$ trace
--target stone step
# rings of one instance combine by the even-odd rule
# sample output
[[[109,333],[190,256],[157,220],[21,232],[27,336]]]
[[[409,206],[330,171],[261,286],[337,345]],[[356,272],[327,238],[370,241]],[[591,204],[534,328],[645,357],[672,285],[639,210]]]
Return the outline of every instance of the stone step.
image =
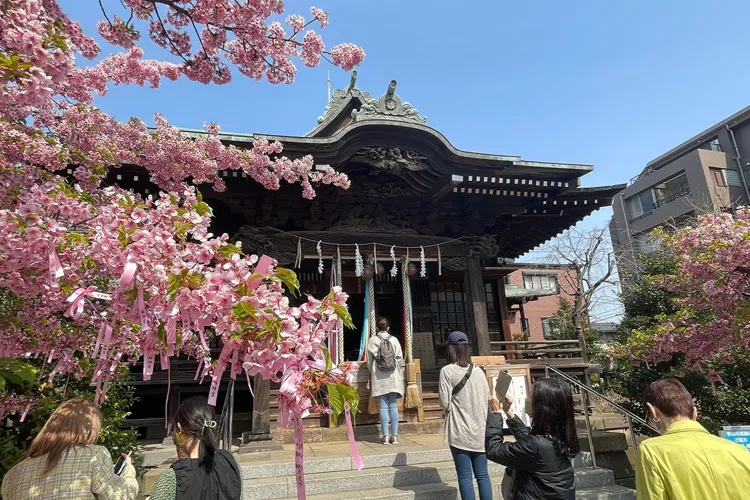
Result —
[[[376,468],[428,464],[453,461],[450,449],[442,449],[422,451],[393,452],[364,456],[365,470]],[[294,476],[295,472],[294,463],[290,461],[270,461],[262,464],[252,465],[240,465],[243,480]],[[306,475],[322,473],[356,470],[352,458],[345,455],[345,457],[324,458],[305,458],[305,469]],[[581,453],[576,457],[575,464],[577,468],[591,467],[591,458],[589,453]]]
[[[365,468],[361,471],[341,470],[334,472],[313,473],[305,472],[306,491],[309,495],[338,494],[357,492],[386,488],[406,489],[411,490],[414,486],[435,483],[456,482],[456,473],[453,461],[416,465],[409,465],[390,467]],[[244,499],[273,499],[296,497],[296,483],[294,475],[248,480],[244,481]],[[575,470],[577,488],[583,489],[611,485],[615,482],[613,472],[607,469],[595,469],[586,467]],[[490,462],[489,467],[490,477],[501,478],[505,467]]]
[[[355,492],[348,497],[350,498],[373,500],[460,500],[457,482],[452,481],[445,483],[435,483],[402,487],[391,487]],[[613,485],[576,491],[576,500],[635,500],[636,496],[635,491],[624,487]],[[501,484],[493,481],[493,498],[502,500]],[[330,500],[330,494],[308,495],[307,500]],[[478,493],[475,486],[475,494],[478,499]],[[287,500],[296,500],[295,496]]]

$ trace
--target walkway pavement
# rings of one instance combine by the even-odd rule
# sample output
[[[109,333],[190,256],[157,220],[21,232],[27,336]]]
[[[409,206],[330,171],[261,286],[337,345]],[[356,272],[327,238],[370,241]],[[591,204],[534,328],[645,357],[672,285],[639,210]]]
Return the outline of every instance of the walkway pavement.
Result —
[[[442,434],[419,435],[399,437],[399,445],[383,445],[374,440],[361,440],[356,442],[357,448],[361,456],[373,455],[397,451],[422,451],[448,448]],[[252,444],[235,447],[235,457],[240,465],[252,465],[256,463],[266,463],[270,461],[290,461],[294,459],[294,445],[273,442]],[[154,443],[144,445],[142,454],[143,460],[142,467],[151,468],[168,465],[177,458],[174,445],[170,443]],[[325,458],[350,456],[350,446],[348,441],[334,441],[330,442],[308,443],[304,445],[304,457],[309,458]]]

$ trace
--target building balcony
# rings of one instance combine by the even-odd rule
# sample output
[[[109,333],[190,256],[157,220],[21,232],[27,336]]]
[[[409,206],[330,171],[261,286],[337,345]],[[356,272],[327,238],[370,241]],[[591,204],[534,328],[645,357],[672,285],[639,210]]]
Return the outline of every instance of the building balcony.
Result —
[[[629,222],[632,223],[646,218],[653,214],[654,211],[659,208],[670,203],[686,196],[690,194],[690,189],[691,188],[687,187],[675,193],[667,194],[666,196],[660,197],[653,203],[651,209],[647,211],[636,217],[629,219]]]

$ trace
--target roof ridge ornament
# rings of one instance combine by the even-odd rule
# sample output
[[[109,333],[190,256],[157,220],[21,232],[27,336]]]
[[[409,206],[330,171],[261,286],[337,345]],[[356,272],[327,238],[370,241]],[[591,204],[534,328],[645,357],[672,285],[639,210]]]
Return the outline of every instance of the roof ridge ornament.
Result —
[[[331,116],[337,113],[339,109],[344,103],[350,94],[358,93],[365,102],[372,100],[372,96],[367,92],[362,92],[356,87],[357,75],[357,70],[351,72],[351,77],[349,85],[346,89],[335,89],[332,94],[332,98],[328,103],[324,111],[324,114],[317,119],[317,123],[321,124]]]
[[[352,118],[354,122],[372,119],[386,119],[405,120],[420,123],[425,123],[428,118],[419,116],[419,112],[407,102],[403,102],[401,98],[395,92],[397,84],[397,80],[391,80],[387,90],[379,99],[370,98],[365,100],[359,110],[352,110]],[[364,92],[361,96],[365,97]]]

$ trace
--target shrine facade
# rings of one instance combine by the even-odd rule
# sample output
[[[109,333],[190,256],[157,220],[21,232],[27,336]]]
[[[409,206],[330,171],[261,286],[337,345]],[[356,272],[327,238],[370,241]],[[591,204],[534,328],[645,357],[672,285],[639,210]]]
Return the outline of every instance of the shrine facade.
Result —
[[[231,234],[247,253],[267,254],[298,273],[302,292],[321,297],[337,284],[349,294],[349,308],[356,328],[344,330],[334,342],[337,361],[361,361],[363,343],[374,331],[374,316],[388,317],[392,333],[402,339],[409,363],[418,360],[420,370],[426,372],[441,366],[446,335],[455,329],[467,332],[476,355],[498,354],[512,341],[505,276],[514,271],[513,260],[562,232],[601,207],[611,206],[612,199],[624,186],[581,188],[581,178],[594,168],[588,165],[528,161],[519,157],[461,151],[427,123],[427,119],[396,93],[397,83],[392,80],[379,99],[357,88],[355,73],[348,88],[336,90],[314,129],[302,136],[220,134],[223,143],[248,149],[256,139],[282,142],[286,157],[313,156],[317,169],[333,168],[348,175],[352,186],[346,190],[326,185],[316,186],[317,196],[312,200],[302,199],[298,185],[282,185],[278,191],[268,191],[238,171],[221,171],[227,190],[220,193],[203,188],[204,199],[214,209],[214,234]],[[138,191],[155,190],[154,186],[132,179],[128,169],[120,169],[118,183]],[[257,414],[266,411],[256,403],[252,409]],[[269,398],[268,390],[254,397]]]

